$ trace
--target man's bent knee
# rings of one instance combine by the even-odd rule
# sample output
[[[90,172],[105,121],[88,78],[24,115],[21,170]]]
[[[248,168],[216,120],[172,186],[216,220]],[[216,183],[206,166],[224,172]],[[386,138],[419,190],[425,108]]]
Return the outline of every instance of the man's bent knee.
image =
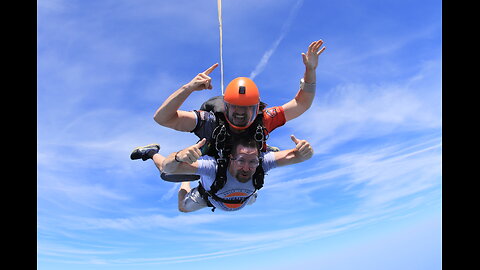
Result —
[[[192,189],[187,192],[187,190],[181,188],[179,191],[178,198],[178,211],[186,213],[196,211],[207,206],[207,204],[201,196],[196,188]]]
[[[192,212],[190,211],[189,211],[184,208],[180,206],[179,205],[178,209],[180,212],[187,213]]]

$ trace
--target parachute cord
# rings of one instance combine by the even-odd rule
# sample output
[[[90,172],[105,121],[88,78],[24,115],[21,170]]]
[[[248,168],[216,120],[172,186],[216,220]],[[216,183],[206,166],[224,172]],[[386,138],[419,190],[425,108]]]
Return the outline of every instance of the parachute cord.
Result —
[[[220,43],[220,63],[221,81],[221,85],[222,97],[224,94],[224,81],[223,62],[223,49],[222,24],[222,2],[221,0],[217,0],[218,17],[219,23]]]

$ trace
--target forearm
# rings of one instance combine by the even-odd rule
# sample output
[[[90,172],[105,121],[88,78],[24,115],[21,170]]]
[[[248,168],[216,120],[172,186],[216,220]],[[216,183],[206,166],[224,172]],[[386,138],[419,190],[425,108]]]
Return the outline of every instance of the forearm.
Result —
[[[176,157],[177,152],[171,154],[164,159],[162,164],[161,167],[163,172],[168,173],[173,173],[177,172],[181,163],[175,160],[175,155]]]
[[[290,165],[298,163],[305,161],[305,159],[300,155],[296,149],[288,149],[290,150],[285,150],[277,152],[274,152],[275,158],[275,160],[277,164],[277,166],[283,166]]]
[[[305,111],[309,109],[311,106],[313,102],[315,96],[316,84],[316,74],[315,69],[312,69],[306,68],[304,75],[303,82],[304,80],[303,88],[302,86],[295,97],[295,100],[298,105],[299,106]]]
[[[163,103],[157,110],[154,115],[154,120],[159,124],[164,126],[172,119],[178,117],[177,111],[193,91],[187,85],[183,85],[166,99]]]
[[[308,141],[304,140],[299,140],[293,135],[291,135],[291,139],[295,144],[295,148],[276,152],[274,152],[274,157],[277,164],[279,166],[289,165],[299,163],[307,160],[311,158],[313,154],[313,149]]]
[[[164,159],[162,164],[161,167],[163,171],[163,172],[171,174],[193,174],[197,173],[198,165],[197,161],[190,163],[185,162],[181,161],[177,161],[177,160],[181,160],[177,155],[177,159],[174,157],[179,153],[177,152],[171,154]]]
[[[311,83],[309,84],[316,83],[316,70],[311,68],[306,67],[304,75],[304,81],[307,83]]]
[[[305,89],[300,89],[297,93],[294,99],[298,107],[299,112],[298,116],[302,114],[310,108],[313,103],[314,98],[315,96],[315,92],[310,92],[303,90]]]
[[[321,50],[320,48],[324,41],[320,40],[312,42],[308,48],[307,53],[302,53],[303,62],[305,66],[305,70],[304,77],[302,80],[301,86],[294,99],[283,105],[285,116],[286,121],[289,121],[299,116],[311,107],[315,96],[316,86],[316,69],[318,65],[318,56],[325,50],[324,46]]]
[[[295,149],[291,149],[289,160],[289,164],[295,164],[303,162],[309,159],[311,157],[306,157],[302,155],[301,155],[299,151]]]

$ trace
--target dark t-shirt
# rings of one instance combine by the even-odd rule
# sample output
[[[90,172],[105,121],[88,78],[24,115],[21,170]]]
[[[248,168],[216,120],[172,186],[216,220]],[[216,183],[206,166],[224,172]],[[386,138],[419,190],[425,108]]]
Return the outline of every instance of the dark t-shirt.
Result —
[[[210,141],[213,131],[216,126],[216,117],[214,113],[210,111],[194,110],[197,116],[197,122],[195,128],[192,132],[200,138],[205,138]],[[275,129],[285,124],[286,122],[284,111],[282,106],[277,106],[275,107],[267,108],[263,110],[263,123],[266,130],[268,134]]]

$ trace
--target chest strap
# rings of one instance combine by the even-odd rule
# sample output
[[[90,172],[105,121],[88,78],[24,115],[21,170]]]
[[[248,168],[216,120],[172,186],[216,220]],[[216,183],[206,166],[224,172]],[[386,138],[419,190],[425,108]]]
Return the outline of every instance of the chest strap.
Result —
[[[212,207],[212,213],[217,208],[210,203],[209,198],[210,197],[216,201],[223,203],[232,204],[242,204],[246,202],[250,197],[256,193],[256,189],[253,193],[246,197],[230,199],[227,199],[219,197],[214,193],[212,193],[208,191],[206,191],[201,183],[201,181],[199,181],[199,185],[197,188],[198,191],[207,204],[208,207]]]

